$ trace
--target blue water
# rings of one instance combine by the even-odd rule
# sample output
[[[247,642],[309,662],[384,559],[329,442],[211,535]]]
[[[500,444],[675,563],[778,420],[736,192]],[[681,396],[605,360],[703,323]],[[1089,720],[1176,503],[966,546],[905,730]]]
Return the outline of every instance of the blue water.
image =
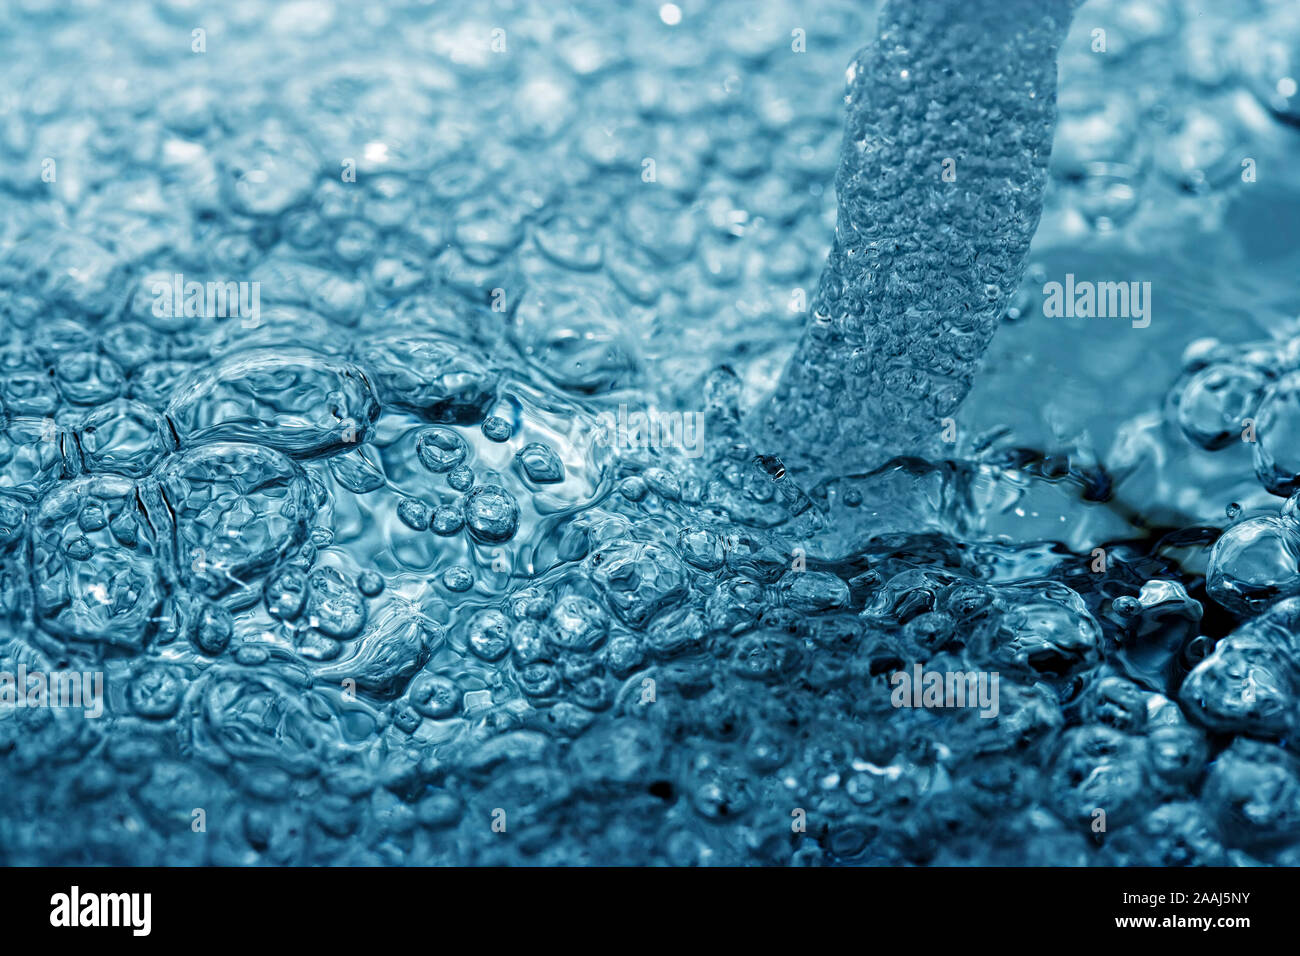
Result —
[[[20,864],[1296,865],[1300,832],[1300,458],[1297,129],[1300,125],[1300,13],[1284,2],[943,0],[921,3],[377,3],[14,2],[0,17],[0,776],[0,863]],[[1046,290],[1069,281],[1132,291],[1118,315],[1052,314]],[[914,674],[965,675],[992,699],[944,706],[897,688]],[[73,672],[85,688],[75,705],[51,688]]]

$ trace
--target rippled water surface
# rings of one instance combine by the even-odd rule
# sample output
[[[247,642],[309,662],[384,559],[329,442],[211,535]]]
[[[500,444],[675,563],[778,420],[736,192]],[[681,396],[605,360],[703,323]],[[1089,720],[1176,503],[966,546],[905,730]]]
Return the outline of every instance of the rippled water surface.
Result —
[[[652,3],[11,2],[0,10],[0,861],[9,864],[1300,864],[1300,418],[1299,9],[1279,0],[955,3]],[[1149,284],[1146,316],[1049,316],[1046,286],[1076,281]],[[898,706],[894,679],[915,670],[997,677],[993,708]],[[51,674],[85,677],[83,706],[52,706]]]

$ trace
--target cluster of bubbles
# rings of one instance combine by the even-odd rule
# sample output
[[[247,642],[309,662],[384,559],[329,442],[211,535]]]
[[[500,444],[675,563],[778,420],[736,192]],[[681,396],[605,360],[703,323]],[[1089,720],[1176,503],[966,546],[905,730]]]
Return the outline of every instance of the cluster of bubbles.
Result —
[[[861,5],[717,4],[672,20],[647,9],[519,4],[504,14],[466,4],[244,4],[197,24],[190,3],[13,4],[4,12],[0,161],[33,174],[0,186],[0,674],[103,671],[104,715],[0,702],[0,859],[7,863],[201,864],[1299,863],[1300,769],[1286,746],[1294,705],[1289,599],[1214,642],[1194,577],[1143,542],[1110,544],[1103,572],[1061,545],[975,534],[987,472],[963,463],[893,460],[869,471],[832,458],[820,482],[786,471],[783,446],[754,443],[742,415],[755,378],[776,373],[806,315],[787,309],[791,287],[809,288],[830,241],[830,182],[840,155],[839,72],[871,28]],[[1264,397],[1286,374],[1207,352],[1234,370],[1181,392],[1179,424],[1214,445],[1239,406]],[[895,707],[890,677],[913,669],[999,674],[998,711]],[[627,440],[606,425],[621,405],[659,414],[660,388],[702,414],[703,454]],[[160,307],[179,274],[185,281],[258,283],[260,308],[221,316]],[[1266,594],[1222,543],[1214,596],[1238,595],[1251,612],[1297,588]],[[1286,451],[1262,426],[1270,478],[1285,493]],[[1027,482],[1072,488],[1078,476],[1044,467]],[[984,306],[994,311],[1020,263],[1009,262]],[[81,63],[77,76],[49,68],[62,55]],[[1257,687],[1237,698],[1243,668]]]
[[[1297,713],[1295,618],[1300,600],[1300,519],[1300,465],[1291,448],[1300,427],[1295,339],[1229,346],[1208,338],[1193,343],[1185,352],[1183,374],[1170,390],[1165,417],[1186,441],[1204,452],[1250,451],[1256,480],[1278,505],[1246,509],[1234,501],[1227,509],[1230,523],[1209,552],[1204,584],[1209,598],[1245,621],[1213,647],[1212,653],[1190,674],[1182,692],[1189,706],[1196,708],[1205,724],[1221,732],[1286,739],[1293,735]]]
[[[1168,243],[1173,216],[1192,228],[1217,222],[1224,209],[1223,195],[1255,179],[1260,168],[1278,170],[1288,148],[1285,138],[1270,132],[1277,122],[1294,125],[1300,117],[1300,19],[1294,6],[1281,0],[1245,0],[1208,6],[1174,0],[1091,0],[1077,10],[1069,42],[1062,49],[1060,111],[1051,165],[1056,187],[1046,202],[1044,230],[1075,240],[1123,231],[1160,245]]]

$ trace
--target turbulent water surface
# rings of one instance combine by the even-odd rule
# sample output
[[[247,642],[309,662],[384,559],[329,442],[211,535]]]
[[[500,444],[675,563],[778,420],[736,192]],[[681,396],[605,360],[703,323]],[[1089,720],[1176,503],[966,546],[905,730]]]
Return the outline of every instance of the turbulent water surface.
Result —
[[[1300,257],[1297,252],[1300,13],[1288,2],[1174,0],[680,3],[13,2],[0,9],[0,776],[0,861],[9,864],[1300,864],[1300,453]],[[971,678],[963,704],[922,693],[927,676]]]

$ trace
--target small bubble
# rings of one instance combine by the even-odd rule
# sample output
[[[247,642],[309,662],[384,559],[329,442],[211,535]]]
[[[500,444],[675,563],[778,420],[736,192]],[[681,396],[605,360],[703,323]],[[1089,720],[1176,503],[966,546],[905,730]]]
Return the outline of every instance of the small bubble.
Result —
[[[1137,598],[1127,595],[1115,598],[1111,604],[1115,612],[1124,617],[1135,617],[1141,614],[1142,610],[1142,604]]]
[[[629,501],[638,502],[644,499],[648,491],[647,483],[639,476],[632,475],[622,480],[619,485],[619,493]]]
[[[482,432],[489,440],[500,443],[509,440],[513,432],[512,425],[506,419],[496,416],[489,416],[483,422],[481,428]]]
[[[449,536],[458,533],[464,525],[464,515],[460,505],[440,505],[432,514],[431,527],[434,533],[441,536]]]
[[[466,592],[475,584],[473,574],[467,569],[461,566],[453,566],[446,569],[442,575],[442,582],[447,589],[454,592]]]
[[[468,466],[462,465],[451,470],[447,476],[447,484],[453,489],[459,491],[467,491],[474,485],[474,472]]]

